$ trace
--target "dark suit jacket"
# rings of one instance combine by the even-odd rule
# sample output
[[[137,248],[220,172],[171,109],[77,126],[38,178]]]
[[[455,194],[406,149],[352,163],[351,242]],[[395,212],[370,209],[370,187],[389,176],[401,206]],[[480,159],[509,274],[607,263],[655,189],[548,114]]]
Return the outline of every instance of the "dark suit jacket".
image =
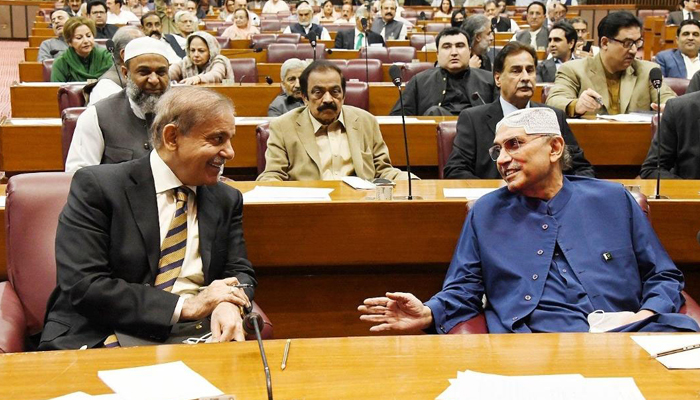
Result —
[[[471,108],[462,111],[458,119],[457,130],[453,145],[453,149],[444,169],[444,177],[450,179],[501,179],[496,164],[489,156],[488,150],[493,144],[496,124],[503,118],[503,111],[499,100],[489,104]],[[572,170],[563,171],[567,174],[572,174],[590,177],[594,177],[594,169],[586,159],[566,121],[564,113],[560,110],[555,109],[563,137],[572,157]],[[530,107],[549,107],[543,104],[531,102]]]
[[[148,156],[120,164],[86,167],[75,173],[66,205],[60,215],[56,238],[57,287],[50,296],[39,349],[76,349],[84,345],[91,347],[99,346],[107,336],[118,330],[135,336],[156,340],[164,340],[170,334],[170,324],[179,296],[153,287],[157,273],[160,249],[160,236],[155,187]],[[241,283],[256,284],[255,275],[247,256],[242,229],[242,197],[240,192],[222,183],[212,186],[197,187],[197,209],[199,224],[200,246],[205,285],[217,279],[236,276]],[[253,290],[246,290],[252,301]]]
[[[682,11],[678,10],[680,11],[674,11],[670,13],[669,14],[667,18],[666,24],[669,25],[680,25],[680,23],[684,20]],[[700,19],[700,13],[697,12],[693,12],[693,18],[696,19]]]
[[[537,65],[537,83],[543,82],[541,83],[550,82],[554,82],[557,71],[554,58],[550,58],[542,62]]]
[[[667,101],[660,124],[661,148],[661,178],[667,178],[700,179],[700,135],[698,135],[698,127],[700,123],[700,91]],[[654,137],[646,159],[642,165],[640,174],[642,178],[648,179],[657,178],[656,162],[657,164],[658,139]]]
[[[406,115],[415,116],[423,115],[430,107],[435,106],[442,105],[445,95],[446,85],[446,76],[447,72],[440,67],[436,67],[419,73],[412,78],[407,84],[402,93],[403,101]],[[475,100],[470,97],[474,94],[478,92],[485,103],[489,103],[496,99],[498,90],[494,83],[492,72],[479,69],[469,68],[468,73],[465,77],[467,80],[467,89],[470,99],[470,103],[475,105],[481,104],[480,100]],[[401,115],[400,101],[398,99],[390,114],[391,116]]]
[[[700,70],[693,75],[687,88],[685,94],[687,94],[695,92],[700,91]]]
[[[545,23],[540,30],[537,35],[536,40],[537,47],[547,47],[548,43],[548,36],[549,32]],[[515,39],[520,42],[526,44],[530,45],[531,41],[531,32],[528,30],[520,30],[515,35]]]
[[[680,50],[676,49],[669,49],[658,53],[655,57],[655,61],[661,68],[663,76],[664,77],[680,78],[687,79],[687,70]]]
[[[335,43],[334,47],[340,49],[346,49],[351,50],[355,49],[354,34],[354,29],[346,29],[338,31],[335,39]],[[381,43],[385,47],[385,42],[381,35],[371,31],[367,31],[367,39],[370,45],[377,43]]]

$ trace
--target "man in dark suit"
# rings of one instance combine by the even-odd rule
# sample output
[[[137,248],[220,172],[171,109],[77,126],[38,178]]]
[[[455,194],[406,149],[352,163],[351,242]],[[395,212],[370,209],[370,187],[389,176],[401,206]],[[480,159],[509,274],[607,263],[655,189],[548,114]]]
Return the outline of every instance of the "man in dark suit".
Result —
[[[496,84],[501,90],[501,97],[493,103],[464,110],[459,117],[452,152],[444,168],[444,177],[450,179],[498,179],[500,175],[495,162],[490,158],[489,149],[493,144],[496,124],[505,116],[519,109],[530,107],[548,107],[544,105],[531,102],[535,87],[536,53],[531,47],[517,42],[509,42],[497,55],[494,64]],[[564,173],[594,177],[593,167],[586,159],[567,123],[563,112],[555,109],[562,135],[571,155],[572,167]]]
[[[335,43],[334,47],[339,49],[358,50],[363,47],[367,47],[367,42],[369,45],[378,44],[385,47],[385,42],[381,35],[371,31],[371,26],[372,22],[369,17],[369,13],[365,7],[359,7],[354,17],[355,23],[355,28],[351,29],[346,29],[338,31],[335,39]],[[364,18],[366,22],[366,29],[363,29],[361,21]]]
[[[698,56],[700,48],[700,22],[697,20],[684,20],[678,28],[676,38],[678,48],[666,50],[658,53],[655,57],[655,61],[661,68],[663,76],[677,78],[690,79],[696,71],[700,70],[700,60]],[[688,70],[687,63],[694,69]]]
[[[692,19],[700,19],[700,13],[696,12],[697,2],[690,0],[680,0],[679,4],[682,10],[670,12],[668,16],[666,23],[668,25],[679,25],[682,21]]]
[[[538,1],[534,1],[528,5],[527,10],[526,19],[529,26],[529,30],[519,30],[514,36],[513,40],[529,45],[537,49],[542,48],[546,48],[548,43],[548,30],[546,25],[544,24],[546,19],[545,15],[546,11],[544,4]]]
[[[148,156],[122,164],[87,167],[75,173],[66,205],[59,218],[56,243],[57,285],[48,302],[46,318],[39,348],[43,350],[112,347],[122,334],[156,342],[166,340],[176,323],[210,318],[213,341],[243,340],[241,309],[250,305],[256,283],[254,271],[247,258],[242,229],[242,197],[239,191],[219,182],[220,168],[235,155],[230,143],[235,130],[234,109],[230,100],[208,89],[195,87],[179,87],[168,92],[160,99],[152,128],[154,149]],[[239,284],[251,285],[244,290]]]
[[[700,116],[700,92],[695,92],[668,101],[661,120],[659,134],[661,139],[660,158],[660,177],[667,179],[700,179],[700,136],[698,136],[698,116]],[[651,144],[647,157],[642,165],[640,174],[643,179],[657,179],[657,152],[659,152],[659,142],[656,135]]]
[[[491,72],[475,68],[469,68],[470,52],[467,35],[460,28],[448,27],[436,36],[436,44],[438,51],[437,60],[438,66],[434,68],[418,73],[408,82],[402,96],[406,115],[458,115],[465,108],[484,103],[489,103],[496,98],[496,89]],[[400,100],[395,105],[389,115],[401,115]]]
[[[577,44],[578,38],[577,32],[571,24],[566,21],[559,21],[553,25],[549,33],[549,41],[548,50],[550,58],[537,65],[537,82],[555,82],[556,70],[564,63],[569,61],[574,58],[574,52]]]

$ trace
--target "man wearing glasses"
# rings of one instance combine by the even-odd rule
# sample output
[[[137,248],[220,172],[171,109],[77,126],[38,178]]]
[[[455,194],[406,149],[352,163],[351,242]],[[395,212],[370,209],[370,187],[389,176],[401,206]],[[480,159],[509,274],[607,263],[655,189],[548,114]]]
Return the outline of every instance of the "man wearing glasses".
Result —
[[[366,299],[360,307],[361,319],[372,323],[371,331],[398,331],[422,329],[447,334],[457,325],[484,312],[489,333],[621,331],[696,331],[700,329],[693,319],[678,312],[683,303],[683,276],[670,259],[634,198],[619,184],[586,178],[563,176],[562,169],[570,162],[555,112],[550,108],[539,107],[515,111],[498,123],[493,144],[489,152],[507,186],[483,196],[471,207],[441,291],[424,303],[410,293],[388,293],[384,296]],[[604,311],[602,322],[594,321]]]
[[[299,76],[301,95],[306,106],[297,108],[273,120],[269,127],[270,134],[265,155],[266,169],[257,179],[261,181],[331,180],[339,180],[346,176],[357,176],[368,181],[375,178],[398,179],[407,179],[408,175],[391,165],[388,149],[382,137],[376,117],[363,110],[352,106],[344,105],[345,93],[345,79],[339,67],[328,61],[321,60],[312,62]]]
[[[654,63],[635,59],[637,53],[644,43],[641,30],[641,22],[632,14],[624,11],[612,13],[602,19],[598,27],[600,51],[598,55],[584,59],[571,61],[563,65],[557,72],[555,83],[547,99],[547,105],[566,111],[568,117],[579,117],[585,114],[621,114],[639,111],[648,111],[657,109],[657,93],[649,83],[649,72],[658,65]],[[667,100],[677,95],[665,84],[661,87],[661,110]]]

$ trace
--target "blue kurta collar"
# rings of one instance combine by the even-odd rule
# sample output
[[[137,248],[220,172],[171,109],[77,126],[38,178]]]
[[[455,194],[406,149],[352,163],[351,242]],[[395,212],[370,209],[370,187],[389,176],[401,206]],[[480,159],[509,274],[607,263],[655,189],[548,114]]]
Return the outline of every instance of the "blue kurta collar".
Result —
[[[563,184],[561,190],[549,201],[517,195],[518,199],[521,204],[529,209],[538,213],[549,215],[555,215],[562,211],[570,199],[573,192],[571,184],[567,178],[563,176]]]

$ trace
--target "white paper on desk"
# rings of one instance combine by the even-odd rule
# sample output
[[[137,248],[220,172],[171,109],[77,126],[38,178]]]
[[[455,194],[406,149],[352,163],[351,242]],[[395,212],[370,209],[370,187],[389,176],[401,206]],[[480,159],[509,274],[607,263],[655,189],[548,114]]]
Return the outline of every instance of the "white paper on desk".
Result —
[[[57,87],[62,86],[62,85],[74,83],[75,84],[85,84],[85,82],[22,82],[18,85],[22,86],[35,87],[52,87],[50,86]]]
[[[61,126],[62,122],[60,118],[12,118],[8,120],[7,119],[6,123],[16,126]]]
[[[469,200],[475,200],[497,189],[498,188],[443,188],[443,194],[445,198],[465,198]]]
[[[6,196],[0,196],[0,207],[5,207],[6,201]]]
[[[654,114],[648,113],[631,113],[627,114],[605,115],[597,115],[597,118],[614,121],[621,122],[636,122],[651,123]]]
[[[50,399],[51,400],[93,400],[97,399],[102,400],[128,400],[116,394],[92,395],[82,392],[75,392],[66,395]]]
[[[436,400],[460,400],[464,399],[495,400],[517,399],[522,400],[543,400],[553,399],[585,400],[584,385],[585,379],[580,375],[575,374],[565,375],[510,376],[506,376],[481,373],[473,371],[466,371],[458,373],[458,378],[450,381],[451,385],[447,390],[438,396]]]
[[[376,118],[379,124],[402,124],[402,120],[401,116],[378,116],[374,118]],[[435,124],[437,121],[430,119],[420,119],[413,117],[405,117],[406,124]]]
[[[249,117],[248,117],[236,117],[236,125],[258,125],[263,124],[272,120],[272,118]]]
[[[689,335],[681,334],[677,335],[673,334],[659,335],[632,336],[632,339],[641,347],[651,355],[654,355],[659,353],[700,343],[700,334],[695,334]],[[700,369],[700,348],[657,358],[657,360],[669,369]]]
[[[117,394],[127,399],[134,400],[188,400],[210,396],[217,396],[223,393],[204,378],[185,365],[182,361],[174,362],[149,366],[103,371],[98,371],[98,377]]]
[[[633,378],[629,377],[623,378],[585,378],[585,390],[587,398],[598,400],[644,400],[644,396],[637,386]]]
[[[255,188],[243,194],[244,203],[269,202],[299,202],[322,201],[331,201],[329,194],[335,189],[327,188],[284,187],[270,186],[256,186]]]
[[[342,181],[357,190],[368,190],[375,189],[375,185],[367,180],[354,176],[347,176],[342,178]]]

